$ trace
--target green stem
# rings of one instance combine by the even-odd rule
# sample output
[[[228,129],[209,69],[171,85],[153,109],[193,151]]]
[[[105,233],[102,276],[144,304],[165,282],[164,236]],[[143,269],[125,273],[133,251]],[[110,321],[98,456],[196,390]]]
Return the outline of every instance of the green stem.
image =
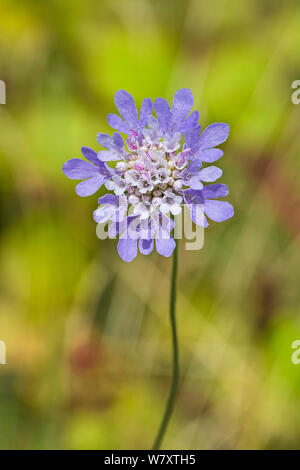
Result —
[[[170,319],[172,335],[173,357],[173,370],[172,381],[167,403],[162,421],[157,435],[153,446],[153,450],[159,450],[173,411],[178,387],[179,383],[179,358],[178,345],[176,321],[175,311],[176,301],[177,266],[178,262],[178,254],[177,243],[173,253],[173,262],[171,283],[170,298]]]

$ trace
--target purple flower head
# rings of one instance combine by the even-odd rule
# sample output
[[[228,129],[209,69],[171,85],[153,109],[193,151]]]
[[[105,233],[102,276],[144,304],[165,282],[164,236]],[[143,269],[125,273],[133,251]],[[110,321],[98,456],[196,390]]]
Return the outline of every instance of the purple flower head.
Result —
[[[110,113],[107,118],[110,126],[117,131],[111,136],[101,133],[97,134],[97,142],[104,148],[97,153],[86,147],[82,147],[82,153],[89,162],[78,159],[68,160],[63,167],[63,171],[68,178],[84,180],[76,186],[77,195],[87,196],[96,192],[103,184],[109,192],[98,200],[99,206],[94,212],[94,220],[99,224],[109,223],[108,235],[111,239],[118,237],[118,253],[125,262],[133,261],[138,252],[149,255],[154,249],[163,256],[170,257],[176,245],[172,235],[174,227],[173,217],[180,214],[184,205],[188,206],[191,218],[194,223],[203,227],[208,227],[207,218],[217,222],[224,221],[234,215],[233,207],[227,202],[219,199],[228,195],[228,189],[226,185],[214,182],[222,176],[222,170],[215,166],[206,165],[218,160],[224,153],[217,147],[225,141],[229,134],[229,125],[222,123],[213,123],[201,133],[198,111],[192,111],[193,103],[193,95],[189,89],[182,89],[175,93],[171,108],[165,99],[157,98],[154,103],[155,117],[151,99],[144,99],[139,114],[131,94],[119,89],[115,96],[115,103],[120,115]],[[109,166],[108,162],[113,162],[113,167]],[[124,141],[120,133],[125,135]]]

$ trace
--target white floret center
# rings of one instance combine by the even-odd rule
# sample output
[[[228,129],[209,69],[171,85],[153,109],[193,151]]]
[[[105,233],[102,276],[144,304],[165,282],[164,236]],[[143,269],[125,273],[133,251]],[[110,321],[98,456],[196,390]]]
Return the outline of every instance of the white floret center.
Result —
[[[138,140],[135,135],[130,135],[127,140],[127,145],[130,152],[126,156],[123,161],[116,163],[116,171],[117,175],[113,178],[111,189],[118,195],[125,195],[129,205],[133,206],[134,213],[139,215],[143,218],[147,218],[157,208],[166,213],[170,211],[174,215],[179,213],[181,209],[180,204],[182,200],[182,190],[184,183],[180,178],[180,172],[187,164],[186,151],[175,153],[180,146],[179,141],[181,137],[179,133],[176,137],[169,138],[168,142],[155,140],[154,142],[148,138],[144,138],[141,145],[138,144]]]

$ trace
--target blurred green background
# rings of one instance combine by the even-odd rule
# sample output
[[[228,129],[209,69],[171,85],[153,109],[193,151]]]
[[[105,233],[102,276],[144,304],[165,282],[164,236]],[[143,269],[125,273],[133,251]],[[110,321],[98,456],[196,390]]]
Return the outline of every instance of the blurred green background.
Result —
[[[163,447],[171,449],[277,449],[300,448],[300,366],[291,364],[292,342],[300,337],[299,302],[299,197],[300,107],[291,103],[291,83],[300,77],[300,6],[298,0],[202,0],[49,0],[45,2],[0,0],[0,77],[7,85],[7,104],[0,106],[0,339],[7,343],[7,365],[0,365],[0,449],[150,449],[160,421],[170,383],[171,349],[168,313],[170,261],[157,255],[141,256],[127,266],[117,255],[115,240],[99,241],[91,212],[97,207],[97,196],[83,199],[75,195],[74,184],[61,173],[63,161],[79,156],[82,144],[97,149],[96,133],[109,131],[105,114],[116,111],[112,100],[117,89],[126,88],[140,105],[143,97],[171,97],[178,88],[191,87],[202,126],[217,121],[229,122],[232,131],[220,164],[224,171],[222,182],[228,183],[236,217],[221,224],[212,223],[205,233],[205,245],[202,251],[185,251],[181,242],[178,309],[182,381],[177,404]]]

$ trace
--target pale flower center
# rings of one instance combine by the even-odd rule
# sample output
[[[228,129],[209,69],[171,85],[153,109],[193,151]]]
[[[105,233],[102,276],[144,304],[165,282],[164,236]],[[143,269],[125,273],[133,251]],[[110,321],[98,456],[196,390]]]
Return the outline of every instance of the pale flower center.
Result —
[[[180,171],[186,166],[188,162],[186,157],[189,149],[175,153],[181,145],[177,142],[167,142],[157,141],[153,142],[148,139],[143,139],[142,144],[138,143],[137,135],[134,132],[127,138],[126,143],[130,153],[125,157],[124,161],[117,163],[116,168],[119,177],[114,178],[114,188],[116,195],[124,194],[127,198],[129,204],[133,206],[139,206],[135,209],[145,215],[150,211],[149,206],[158,207],[162,204],[171,208],[174,203],[177,207],[181,199],[182,190],[184,183],[180,178]],[[172,148],[177,150],[169,151]]]

